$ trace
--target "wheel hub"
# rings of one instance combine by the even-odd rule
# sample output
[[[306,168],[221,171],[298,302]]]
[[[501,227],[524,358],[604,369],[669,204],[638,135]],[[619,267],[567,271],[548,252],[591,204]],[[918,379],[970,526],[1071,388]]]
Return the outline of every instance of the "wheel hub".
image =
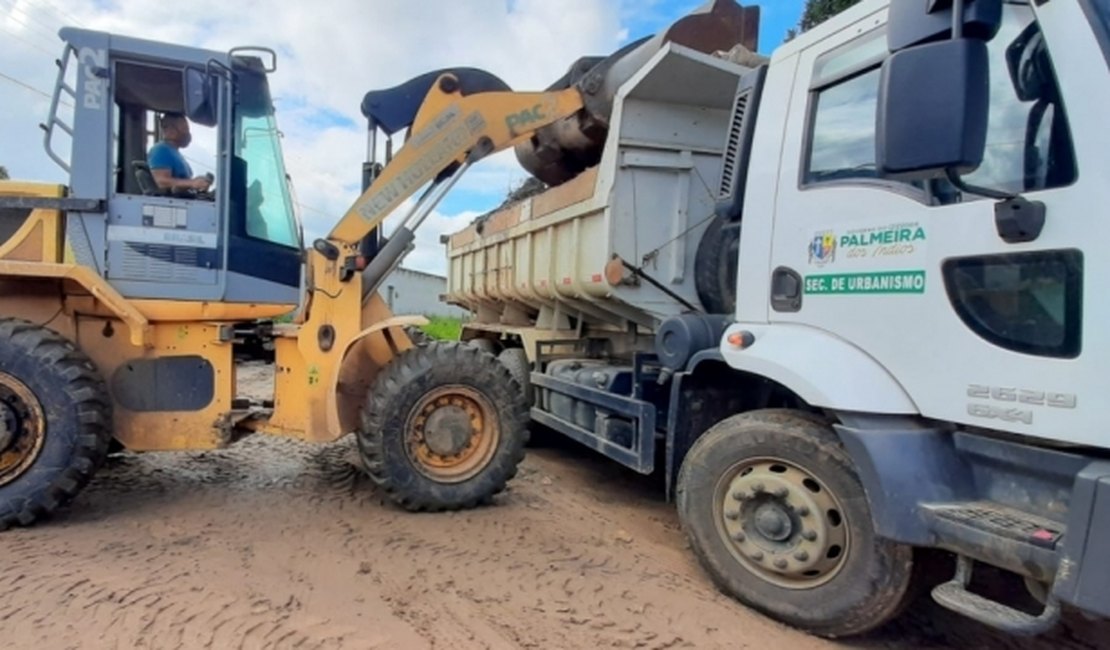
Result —
[[[0,486],[10,483],[25,472],[34,462],[40,453],[45,437],[45,418],[41,405],[27,386],[13,376],[0,372]]]
[[[500,432],[492,403],[482,394],[468,386],[441,386],[429,392],[417,403],[408,422],[407,431],[409,454],[421,472],[439,482],[460,482],[472,477],[483,469],[495,452],[500,438]]]
[[[848,531],[842,520],[842,510],[835,496],[816,478],[799,466],[776,459],[764,459],[745,462],[736,466],[718,487],[718,501],[721,515],[720,528],[733,555],[750,570],[769,582],[781,587],[795,589],[813,588],[830,580],[842,566],[848,550]]]
[[[424,439],[429,449],[434,453],[440,456],[454,456],[465,450],[474,434],[471,424],[471,416],[465,408],[453,404],[449,404],[436,409],[428,416],[424,426]]]
[[[770,540],[778,542],[786,541],[792,534],[794,527],[790,516],[785,509],[775,502],[769,502],[758,507],[754,516],[754,527],[759,534]]]

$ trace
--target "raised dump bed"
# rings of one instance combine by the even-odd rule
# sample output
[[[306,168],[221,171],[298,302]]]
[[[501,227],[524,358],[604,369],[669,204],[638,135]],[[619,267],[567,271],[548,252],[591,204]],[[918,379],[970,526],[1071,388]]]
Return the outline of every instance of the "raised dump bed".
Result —
[[[618,91],[602,162],[570,181],[486,216],[447,239],[448,273],[448,301],[476,312],[475,326],[485,329],[531,328],[550,331],[582,326],[626,331],[633,324],[651,331],[669,316],[702,309],[695,281],[695,260],[703,234],[713,221],[721,174],[721,161],[739,78],[748,69],[722,59],[668,43]]]

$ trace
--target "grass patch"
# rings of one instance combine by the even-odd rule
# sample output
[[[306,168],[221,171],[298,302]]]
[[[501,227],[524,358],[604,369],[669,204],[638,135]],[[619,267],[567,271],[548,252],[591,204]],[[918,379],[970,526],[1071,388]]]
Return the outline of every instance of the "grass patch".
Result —
[[[458,318],[445,317],[439,316],[428,316],[430,323],[422,328],[430,336],[435,339],[453,341],[459,340],[462,328],[462,320]]]

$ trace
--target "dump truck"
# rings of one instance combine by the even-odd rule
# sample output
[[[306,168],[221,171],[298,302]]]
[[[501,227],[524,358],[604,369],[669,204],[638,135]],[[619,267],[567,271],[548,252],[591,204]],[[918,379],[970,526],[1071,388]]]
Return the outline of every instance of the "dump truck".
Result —
[[[1054,627],[1064,606],[1098,617],[1110,616],[1110,572],[1102,556],[1110,544],[1110,448],[1105,373],[1110,347],[1099,284],[1110,261],[1095,245],[1110,226],[1097,213],[1109,199],[1105,107],[1110,104],[1110,5],[1100,0],[921,2],[868,0],[783,45],[766,61],[705,52],[661,39],[587,62],[558,84],[613,91],[517,146],[519,160],[544,188],[445,237],[449,282],[445,300],[472,310],[461,338],[498,354],[523,388],[535,424],[564,435],[639,473],[662,473],[694,553],[720,590],[781,621],[825,637],[859,634],[883,624],[903,610],[925,555],[947,557],[952,573],[930,593],[943,606],[1011,634],[1036,634]],[[971,590],[973,573],[986,567],[1025,585],[1036,607],[992,599]]]

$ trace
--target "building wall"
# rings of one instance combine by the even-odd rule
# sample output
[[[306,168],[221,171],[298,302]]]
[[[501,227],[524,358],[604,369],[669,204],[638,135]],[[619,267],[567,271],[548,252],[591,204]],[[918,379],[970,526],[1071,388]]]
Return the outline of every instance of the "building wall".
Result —
[[[469,312],[441,302],[439,297],[446,292],[446,277],[398,267],[381,285],[380,293],[395,315],[414,315],[443,316],[461,318],[469,317]]]

